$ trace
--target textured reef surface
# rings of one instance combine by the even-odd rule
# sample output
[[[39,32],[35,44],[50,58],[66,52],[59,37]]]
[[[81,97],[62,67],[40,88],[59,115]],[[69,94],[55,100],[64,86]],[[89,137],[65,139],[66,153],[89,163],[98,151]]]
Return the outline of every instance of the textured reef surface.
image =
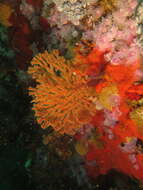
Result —
[[[0,190],[107,190],[143,190],[143,185],[143,0],[0,0],[0,170]]]

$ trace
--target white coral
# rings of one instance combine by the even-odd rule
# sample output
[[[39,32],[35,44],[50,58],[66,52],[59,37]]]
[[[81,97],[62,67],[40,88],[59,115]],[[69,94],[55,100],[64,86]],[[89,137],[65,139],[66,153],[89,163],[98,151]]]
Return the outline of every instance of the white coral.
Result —
[[[69,21],[73,23],[75,25],[79,25],[80,20],[85,16],[86,12],[86,8],[89,4],[93,2],[93,0],[59,0],[61,1],[57,0],[53,0],[53,2],[54,2],[56,6],[58,11],[62,13],[64,13],[68,20]],[[49,1],[45,0],[44,2],[44,6],[45,8],[49,5]]]

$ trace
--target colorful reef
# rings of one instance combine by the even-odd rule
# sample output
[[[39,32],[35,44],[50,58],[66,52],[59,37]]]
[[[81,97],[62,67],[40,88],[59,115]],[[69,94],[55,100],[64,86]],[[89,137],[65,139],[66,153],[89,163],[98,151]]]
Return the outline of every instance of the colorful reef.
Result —
[[[100,189],[100,185],[96,181],[96,187],[93,188],[90,180],[94,182],[104,176],[110,175],[113,171],[121,174],[138,181],[142,190],[143,174],[143,4],[142,0],[52,0],[9,0],[0,2],[0,21],[1,27],[0,31],[7,30],[10,37],[9,44],[10,50],[6,47],[0,47],[0,54],[5,55],[4,59],[14,59],[13,67],[8,65],[7,72],[4,65],[1,67],[6,75],[12,72],[17,76],[18,83],[29,98],[29,117],[27,116],[28,121],[33,122],[32,127],[37,130],[36,134],[42,139],[38,148],[34,145],[34,151],[42,157],[43,163],[42,167],[46,169],[51,161],[48,161],[54,154],[68,166],[68,169],[63,171],[68,175],[74,176],[78,182],[79,186],[85,185],[86,189]],[[31,171],[35,172],[37,168],[42,166],[34,159]],[[123,190],[124,187],[116,187],[109,190]],[[45,150],[45,155],[36,152],[41,151],[41,147]],[[9,40],[5,40],[3,44],[7,44]],[[34,174],[36,180],[39,174]],[[102,187],[101,190],[106,189],[106,187]],[[51,189],[55,190],[57,188],[53,187]],[[2,40],[4,41],[4,34]]]

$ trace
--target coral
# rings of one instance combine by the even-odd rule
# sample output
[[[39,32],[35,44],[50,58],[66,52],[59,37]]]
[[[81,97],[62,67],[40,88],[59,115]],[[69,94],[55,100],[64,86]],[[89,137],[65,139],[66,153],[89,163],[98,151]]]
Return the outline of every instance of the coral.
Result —
[[[109,53],[105,55],[106,60],[115,65],[122,64],[126,61],[126,64],[131,64],[140,57],[140,47],[136,40],[137,34],[137,27],[135,19],[133,17],[135,9],[137,5],[137,4],[136,0],[128,0],[127,2],[121,1],[117,1],[116,4],[116,9],[111,12],[111,14],[108,14],[104,17],[102,17],[101,22],[96,23],[93,28],[86,30],[83,34],[83,39],[87,39],[92,41],[98,46],[101,51],[108,50],[109,50]]]
[[[116,86],[113,85],[111,86],[108,87],[108,86],[102,89],[101,93],[99,95],[99,100],[102,105],[106,108],[110,110],[112,110],[113,105],[114,106],[113,102],[113,98],[111,97],[119,95],[118,94],[118,90]]]
[[[34,9],[32,5],[25,2],[25,1],[22,1],[21,5],[20,3],[20,9],[22,14],[24,15],[29,19],[31,19],[34,14]]]
[[[132,182],[130,188],[122,187],[121,183],[117,179],[113,182],[114,173],[108,175],[112,169],[125,173],[133,179],[143,181],[143,65],[139,55],[143,53],[143,5],[142,0],[138,0],[141,3],[136,8],[137,0],[6,0],[0,0],[0,122],[0,141],[2,168],[0,178],[5,179],[0,186],[0,190],[11,186],[15,189],[22,189],[17,184],[15,188],[13,181],[17,181],[16,177],[24,182],[29,182],[24,188],[49,189],[108,189],[108,183],[113,185],[111,189],[116,189],[115,183],[119,184],[118,189],[137,189]],[[87,173],[93,180],[93,184],[88,186],[88,182],[92,183],[88,178]],[[27,96],[27,87],[32,86],[29,90],[30,96]],[[99,183],[105,178],[107,182],[102,185]],[[13,156],[20,157],[13,160]],[[127,181],[124,177],[122,181]],[[14,170],[15,174],[11,175]],[[97,179],[92,178],[99,176]],[[22,156],[22,160],[18,159]],[[31,66],[29,67],[31,59]]]
[[[73,24],[78,25],[79,25],[79,22],[83,17],[86,13],[86,8],[89,3],[90,5],[90,1],[92,0],[85,1],[87,0],[81,0],[83,1],[77,0],[73,0],[69,1],[65,0],[61,1],[54,0],[55,4],[56,4],[59,11],[64,12],[65,15],[67,16],[68,20],[72,22]]]
[[[3,24],[3,25],[8,27],[11,26],[11,22],[10,24],[9,19],[12,13],[12,9],[8,4],[0,3],[0,23]]]
[[[142,120],[142,89],[142,83],[143,75],[141,71],[140,52],[140,45],[136,39],[142,35],[142,28],[137,29],[137,24],[142,25],[142,8],[138,9],[138,14],[135,21],[134,12],[137,4],[136,0],[101,0],[95,1],[91,0],[87,1],[73,0],[40,0],[36,1],[32,0],[21,0],[16,13],[12,14],[11,19],[13,27],[13,36],[12,41],[13,47],[21,53],[19,57],[24,57],[27,62],[19,61],[27,64],[33,55],[34,57],[28,72],[33,78],[33,86],[28,90],[33,99],[33,108],[38,123],[44,129],[52,125],[54,132],[49,135],[45,133],[49,130],[41,130],[44,134],[43,142],[46,147],[52,146],[56,148],[56,154],[63,159],[69,159],[72,153],[68,149],[68,145],[64,147],[63,139],[65,133],[75,138],[75,150],[85,162],[88,174],[93,177],[106,173],[111,169],[119,170],[139,179],[143,179],[142,171],[143,167],[142,162],[143,158],[141,144],[143,139]],[[37,54],[37,52],[43,52],[44,48],[48,50],[43,53]],[[79,41],[82,35],[81,41]],[[25,78],[20,80],[26,80]]]
[[[135,120],[135,121],[139,127],[142,127],[143,123],[143,106],[140,107],[132,111],[130,114],[131,119]]]
[[[71,1],[65,0],[58,1],[58,0],[49,1],[45,0],[43,6],[42,12],[42,16],[48,19],[49,16],[50,21],[52,17],[53,21],[59,25],[61,25],[64,23],[70,23],[76,26],[79,26],[81,21],[87,14],[88,9],[87,7],[91,4],[93,4],[93,0],[75,0]],[[50,12],[52,12],[52,16],[51,14]],[[94,3],[96,2],[95,0]],[[52,11],[51,9],[52,7]]]
[[[23,69],[27,67],[27,65],[26,63],[30,62],[30,61],[32,57],[32,51],[30,47],[33,36],[29,21],[28,20],[24,15],[22,15],[20,8],[20,4],[17,4],[17,10],[16,14],[13,12],[10,18],[10,21],[12,25],[12,29],[10,34],[11,38],[11,42],[12,46],[16,53],[16,62],[19,66],[19,67]],[[22,56],[21,54],[22,51]]]
[[[36,56],[32,61],[32,65],[29,69],[29,74],[32,74],[33,78],[37,80],[37,84],[36,88],[30,88],[30,93],[33,97],[33,109],[36,115],[38,123],[41,124],[42,128],[46,128],[50,125],[52,125],[54,129],[60,133],[64,133],[72,135],[84,124],[88,123],[91,119],[91,116],[95,113],[95,109],[94,105],[90,99],[91,96],[94,96],[94,92],[91,87],[87,87],[87,82],[84,75],[78,74],[74,70],[71,65],[74,64],[65,60],[64,57],[59,56],[58,51],[55,50],[51,53],[45,52]]]
[[[135,14],[135,18],[138,30],[137,28],[137,40],[140,46],[141,50],[141,55],[143,51],[143,34],[142,36],[143,30],[143,4],[141,0],[140,3],[140,4],[137,8]]]
[[[103,7],[105,13],[106,12],[110,12],[115,9],[117,4],[117,0],[100,0],[99,2],[99,6]]]
[[[89,79],[90,77],[92,82],[88,83],[93,86],[96,90],[97,96],[91,99],[95,105],[96,112],[92,119],[90,123],[92,126],[92,130],[90,131],[83,130],[80,135],[80,131],[75,135],[76,141],[75,148],[78,153],[85,158],[86,166],[88,174],[93,177],[96,177],[101,174],[105,174],[111,169],[116,169],[135,177],[139,179],[143,179],[142,170],[143,167],[142,162],[143,157],[142,152],[138,147],[137,143],[138,139],[143,140],[142,121],[142,83],[139,83],[141,77],[138,73],[141,67],[141,60],[139,55],[134,59],[129,59],[129,55],[127,55],[128,59],[123,59],[117,64],[111,64],[111,60],[108,62],[105,61],[105,56],[112,51],[112,48],[104,53],[96,46],[95,48],[94,45],[92,49],[88,48],[82,50],[83,55],[78,57],[79,61],[78,68],[83,63],[89,66],[85,69],[88,73]],[[128,101],[134,99],[135,96],[137,102],[134,107],[130,106]],[[100,80],[97,80],[97,76],[100,76]],[[138,122],[140,122],[140,126],[139,127]],[[103,47],[105,45],[102,43]],[[106,29],[105,32],[106,35]]]
[[[97,111],[91,123],[96,130],[95,132],[91,132],[86,137],[87,132],[85,130],[81,137],[76,139],[78,143],[75,147],[80,155],[84,155],[86,161],[86,165],[87,171],[90,176],[95,177],[101,174],[105,174],[112,168],[116,169],[133,176],[139,179],[143,179],[142,170],[143,166],[142,163],[142,159],[143,155],[140,149],[138,149],[137,143],[137,139],[143,139],[142,122],[142,99],[138,97],[136,105],[141,107],[133,108],[127,103],[128,99],[132,94],[138,96],[142,96],[142,84],[135,85],[136,81],[140,80],[140,79],[136,72],[140,67],[140,59],[129,66],[126,65],[126,63],[119,65],[113,65],[109,62],[104,69],[104,74],[102,75],[102,79],[99,83],[95,84],[96,91],[98,95],[95,101]],[[93,65],[88,70],[92,69],[96,62],[93,62]],[[95,134],[99,134],[98,138],[94,138]],[[89,136],[92,139],[96,140],[89,140]],[[94,60],[93,55],[91,60]],[[123,164],[123,159],[125,164]]]
[[[38,0],[37,2],[37,6],[35,2],[35,5],[33,1],[29,2],[29,3],[24,0],[23,0],[20,5],[20,10],[22,14],[23,15],[28,19],[30,23],[32,28],[35,30],[40,28],[39,23],[39,16],[40,18],[39,13],[40,7],[38,7],[38,5],[40,2],[38,4]]]

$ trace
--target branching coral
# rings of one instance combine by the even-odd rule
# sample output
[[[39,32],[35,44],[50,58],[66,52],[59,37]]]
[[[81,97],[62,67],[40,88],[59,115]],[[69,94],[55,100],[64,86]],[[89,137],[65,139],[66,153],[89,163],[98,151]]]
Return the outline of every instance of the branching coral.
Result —
[[[95,112],[94,104],[90,101],[90,97],[94,95],[94,90],[86,85],[87,82],[85,76],[83,76],[78,73],[74,72],[74,68],[72,66],[73,63],[65,60],[64,57],[59,56],[58,50],[57,52],[56,50],[51,53],[45,52],[36,56],[32,61],[32,65],[29,69],[29,73],[32,74],[33,78],[39,83],[35,88],[30,88],[30,95],[34,96],[33,103],[34,103],[33,108],[35,112],[37,119],[38,123],[44,128],[49,127],[47,126],[52,125],[57,132],[73,135],[84,123],[88,123],[90,121],[91,117]]]
[[[49,25],[47,26],[51,28],[51,34],[45,35],[45,40],[48,44],[51,37],[61,43],[66,44],[78,34],[80,28],[82,35],[81,47],[80,43],[76,43],[77,48],[73,48],[74,59],[68,61],[60,55],[57,50],[51,51],[51,53],[45,52],[37,55],[32,61],[32,65],[29,69],[29,72],[36,81],[36,87],[30,88],[30,93],[33,97],[33,108],[38,122],[44,129],[50,125],[54,128],[55,133],[72,135],[76,138],[75,148],[78,153],[85,158],[87,170],[91,176],[95,176],[106,173],[113,168],[129,174],[139,179],[143,179],[142,171],[143,167],[143,155],[137,146],[138,139],[143,140],[143,134],[142,130],[143,120],[142,113],[143,107],[141,103],[143,89],[141,81],[141,74],[140,47],[136,40],[137,34],[137,29],[133,13],[137,4],[136,0],[111,0],[109,1],[105,0],[91,1],[86,7],[86,1],[74,0],[67,1],[65,0],[58,1],[54,0],[49,1],[45,0],[41,12],[43,17]],[[44,137],[44,144],[49,144],[49,137]],[[64,48],[60,47],[60,53],[66,55]],[[125,164],[122,163],[124,159]]]

